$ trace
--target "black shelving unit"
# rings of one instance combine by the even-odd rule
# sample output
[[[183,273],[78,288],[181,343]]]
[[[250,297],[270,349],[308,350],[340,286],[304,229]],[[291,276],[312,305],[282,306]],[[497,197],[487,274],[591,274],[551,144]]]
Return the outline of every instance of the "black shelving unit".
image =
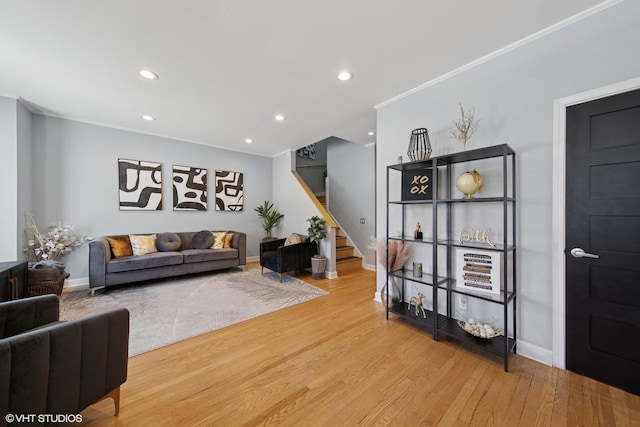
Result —
[[[504,370],[508,371],[509,354],[516,351],[516,183],[516,153],[506,144],[431,158],[427,160],[387,166],[387,248],[390,241],[396,240],[413,245],[425,245],[431,248],[431,274],[424,274],[420,277],[414,277],[412,269],[404,269],[387,272],[387,284],[392,279],[400,283],[400,302],[394,305],[387,294],[387,320],[390,312],[416,322],[431,331],[434,340],[438,340],[440,335],[468,343],[504,358]],[[502,287],[499,294],[476,291],[457,285],[452,268],[455,248],[477,249],[502,253]],[[454,210],[465,209],[477,204],[483,204],[502,217],[502,240],[493,247],[481,242],[462,242],[456,240],[452,230]],[[502,325],[505,335],[488,339],[476,337],[468,333],[457,324],[453,303],[455,295],[464,296],[477,301],[481,304],[494,304],[502,306]],[[501,169],[501,192],[490,197],[476,197],[468,199],[456,197],[453,170],[456,165],[472,162],[479,165],[490,158],[492,162],[501,161],[501,166],[494,169]],[[390,177],[397,173],[402,183],[402,174],[408,171],[429,169],[431,173],[432,197],[424,200],[412,200],[390,199]],[[429,207],[431,218],[426,218],[424,224],[431,220],[430,230],[431,235],[419,240],[408,234],[406,219],[408,210],[415,209],[417,205]],[[412,283],[430,288],[433,311],[425,309],[427,315],[425,319],[421,313],[416,316],[414,307],[409,308],[405,297],[407,288]],[[402,236],[390,236],[390,210],[391,206],[398,206],[401,211],[401,224]],[[444,295],[446,310],[438,310],[439,294]],[[441,229],[446,229],[444,236],[438,236]],[[440,268],[439,261],[446,266]]]

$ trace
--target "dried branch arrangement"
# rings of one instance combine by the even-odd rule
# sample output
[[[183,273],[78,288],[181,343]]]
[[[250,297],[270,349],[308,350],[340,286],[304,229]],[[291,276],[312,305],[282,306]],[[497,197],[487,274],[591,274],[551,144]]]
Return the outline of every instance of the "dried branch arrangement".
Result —
[[[392,240],[389,243],[389,257],[388,257],[390,269],[388,269],[387,262],[387,245],[385,239],[376,239],[372,237],[372,242],[369,247],[377,252],[378,256],[378,262],[388,271],[395,271],[400,269],[410,260],[411,246],[402,241]]]
[[[454,138],[463,143],[463,149],[466,149],[467,142],[476,131],[480,120],[475,116],[475,108],[473,107],[465,111],[464,107],[460,103],[461,117],[459,120],[453,122],[453,125],[450,129],[450,135]]]

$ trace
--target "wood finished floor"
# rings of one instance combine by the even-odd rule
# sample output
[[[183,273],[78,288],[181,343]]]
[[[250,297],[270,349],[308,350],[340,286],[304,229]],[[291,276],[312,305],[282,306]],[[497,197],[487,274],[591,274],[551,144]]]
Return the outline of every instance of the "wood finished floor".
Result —
[[[517,355],[512,356],[509,373],[503,372],[501,359],[445,339],[435,343],[426,332],[393,316],[388,322],[381,304],[374,301],[375,272],[351,272],[333,280],[313,280],[309,274],[300,278],[328,291],[329,295],[204,335],[130,358],[128,380],[121,389],[121,413],[114,418],[112,400],[101,402],[83,411],[83,426],[251,426],[255,425],[322,426],[388,425],[393,426],[640,426],[640,398],[579,375],[549,367]]]

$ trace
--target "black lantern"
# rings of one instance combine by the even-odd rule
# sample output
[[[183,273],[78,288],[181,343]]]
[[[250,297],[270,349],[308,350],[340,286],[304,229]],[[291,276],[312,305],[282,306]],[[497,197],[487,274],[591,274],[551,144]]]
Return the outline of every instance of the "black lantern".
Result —
[[[426,160],[430,157],[432,150],[428,133],[428,130],[425,128],[419,128],[415,129],[411,132],[410,141],[407,154],[411,161],[419,161]]]

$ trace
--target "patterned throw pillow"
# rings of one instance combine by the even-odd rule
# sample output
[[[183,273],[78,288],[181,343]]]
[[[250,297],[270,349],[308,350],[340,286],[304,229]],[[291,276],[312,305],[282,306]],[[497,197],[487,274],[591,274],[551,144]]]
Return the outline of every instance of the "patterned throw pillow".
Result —
[[[295,233],[292,233],[287,237],[285,241],[284,246],[286,246],[294,244],[298,244],[302,242],[302,240],[299,234]]]
[[[151,235],[129,235],[134,256],[141,256],[146,254],[151,253],[157,252],[156,243],[157,234],[153,234]]]
[[[110,245],[112,253],[114,258],[118,258],[128,256],[132,256],[133,254],[131,243],[128,235],[122,235],[118,236],[106,237]]]

